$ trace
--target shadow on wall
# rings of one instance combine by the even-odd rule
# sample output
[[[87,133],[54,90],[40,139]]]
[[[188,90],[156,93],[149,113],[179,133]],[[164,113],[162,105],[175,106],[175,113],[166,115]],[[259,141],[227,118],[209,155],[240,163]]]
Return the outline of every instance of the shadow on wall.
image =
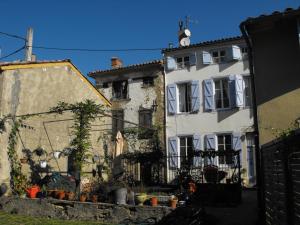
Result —
[[[6,184],[4,183],[3,182],[0,186],[0,198],[2,196],[7,192],[8,188]]]
[[[217,114],[218,122],[220,122],[236,113],[237,112],[240,110],[237,108],[228,110],[221,111],[217,111]]]
[[[227,69],[236,63],[235,61],[231,62],[225,63],[220,63],[219,66],[219,72],[221,72]]]

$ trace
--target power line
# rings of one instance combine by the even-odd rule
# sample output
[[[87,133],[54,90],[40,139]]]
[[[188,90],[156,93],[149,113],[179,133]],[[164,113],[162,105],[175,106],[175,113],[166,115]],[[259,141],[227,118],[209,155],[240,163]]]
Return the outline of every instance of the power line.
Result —
[[[11,53],[8,54],[2,57],[0,57],[0,60],[7,58],[10,56],[11,56],[19,52],[24,49],[25,49],[25,46],[24,46],[20,48]]]
[[[137,48],[119,49],[95,49],[77,48],[63,48],[55,47],[37,46],[32,46],[32,48],[38,49],[49,50],[66,51],[79,51],[84,52],[82,51],[89,52],[120,52],[137,51],[160,51],[164,48]]]
[[[11,34],[4,32],[0,32],[0,34],[11,37],[18,39],[20,39],[26,41],[26,39],[20,36]]]

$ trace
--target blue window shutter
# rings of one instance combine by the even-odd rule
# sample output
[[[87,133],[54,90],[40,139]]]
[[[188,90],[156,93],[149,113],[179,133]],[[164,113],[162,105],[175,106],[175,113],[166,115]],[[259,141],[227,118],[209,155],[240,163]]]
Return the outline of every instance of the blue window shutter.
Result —
[[[232,149],[238,151],[236,150],[240,150],[239,159],[240,157],[240,166],[242,166],[242,150],[241,135],[240,133],[233,133],[232,136]]]
[[[254,163],[253,148],[252,146],[248,146],[247,149],[247,153],[248,169],[248,174],[249,180],[252,180],[254,176]]]
[[[198,134],[194,134],[193,137],[193,148],[195,152],[199,152],[201,149],[201,136]],[[200,156],[194,156],[193,161],[193,166],[196,167],[200,167],[202,163],[201,158]]]
[[[205,149],[208,150],[216,150],[216,138],[215,134],[209,134],[205,136]],[[217,157],[212,157],[208,159],[207,164],[210,165],[217,165]]]
[[[208,79],[203,81],[204,83],[204,104],[205,110],[213,110],[215,109],[214,98],[214,81],[212,79]]]
[[[169,84],[167,87],[167,103],[168,113],[171,114],[176,114],[177,110],[176,104],[177,106],[176,99],[176,84]]]
[[[203,51],[202,54],[203,63],[204,65],[208,65],[213,63],[212,57],[210,53],[206,51]]]
[[[167,58],[166,56],[167,62],[167,70],[172,71],[170,70],[175,70],[177,66],[175,58],[173,57],[168,56]]]
[[[240,75],[230,75],[229,78],[230,99],[231,107],[243,107],[244,105],[244,81],[242,76]]]
[[[189,62],[190,66],[196,65],[196,53],[189,55]]]
[[[235,94],[236,100],[235,100],[237,108],[238,107],[243,107],[244,105],[244,81],[242,76],[240,75],[236,75],[235,78]]]
[[[169,137],[168,141],[168,145],[169,161],[169,166],[171,169],[174,168],[178,168],[178,158],[177,141],[177,137]]]
[[[241,51],[239,47],[234,45],[230,47],[232,48],[230,50],[232,51],[230,51],[232,59],[235,60],[240,60],[242,58],[241,53]]]
[[[191,105],[192,103],[191,111],[194,112],[198,112],[200,108],[200,98],[199,93],[200,95],[199,86],[199,81],[198,81],[195,80],[191,82]]]

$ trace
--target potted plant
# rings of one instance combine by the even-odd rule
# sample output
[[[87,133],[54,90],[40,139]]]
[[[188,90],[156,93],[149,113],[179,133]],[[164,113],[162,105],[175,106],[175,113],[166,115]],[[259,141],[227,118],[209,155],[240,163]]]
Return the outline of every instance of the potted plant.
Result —
[[[156,196],[152,196],[154,197],[151,197],[151,206],[155,206],[154,207],[158,205],[158,198]]]
[[[36,198],[37,193],[40,192],[40,187],[38,185],[34,185],[26,189],[27,193],[30,198]]]
[[[174,209],[177,207],[178,199],[176,196],[172,195],[170,198],[170,206],[173,210]]]

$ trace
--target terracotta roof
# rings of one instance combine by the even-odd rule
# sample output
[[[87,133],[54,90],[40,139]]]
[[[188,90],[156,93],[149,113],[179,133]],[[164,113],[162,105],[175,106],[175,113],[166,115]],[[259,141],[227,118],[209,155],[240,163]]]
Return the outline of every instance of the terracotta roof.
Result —
[[[150,66],[153,65],[163,65],[163,60],[155,60],[147,62],[146,62],[139,64],[134,64],[117,68],[115,68],[104,70],[99,70],[93,71],[88,73],[88,76],[93,77],[100,74],[112,73],[124,71],[132,71],[142,69],[144,67]]]
[[[284,11],[278,12],[280,11],[275,11],[270,14],[263,14],[257,17],[251,17],[247,18],[245,21],[241,22],[245,24],[250,24],[258,22],[262,20],[269,19],[275,19],[284,17],[288,16],[299,16],[300,14],[300,6],[298,9],[288,8],[287,7]]]
[[[244,40],[242,36],[234,36],[236,37],[231,37],[225,38],[214,40],[201,42],[194,44],[192,44],[188,46],[182,47],[170,48],[166,48],[162,50],[162,53],[171,52],[179,50],[187,49],[197,47],[201,47],[211,45],[227,42],[234,41]]]

